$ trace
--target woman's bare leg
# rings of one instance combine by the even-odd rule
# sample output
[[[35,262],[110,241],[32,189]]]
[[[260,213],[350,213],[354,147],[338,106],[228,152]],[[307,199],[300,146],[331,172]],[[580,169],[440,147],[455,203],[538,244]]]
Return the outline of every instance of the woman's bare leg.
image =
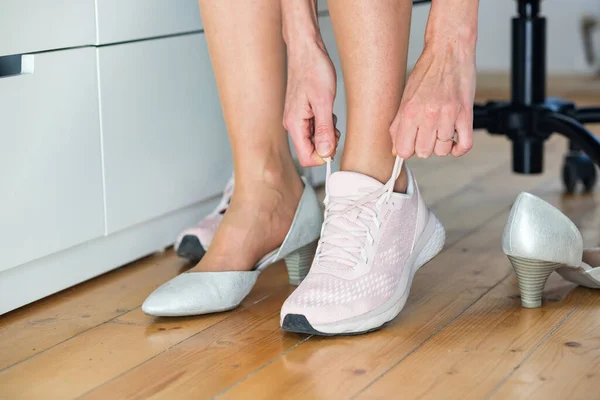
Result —
[[[412,0],[327,0],[342,65],[347,105],[347,134],[341,169],[363,173],[385,183],[390,177],[395,158],[392,153],[392,144],[389,129],[399,107],[405,78],[412,5]],[[404,171],[396,183],[396,191],[404,191],[406,187],[406,175]]]
[[[235,180],[235,192],[221,225],[212,241],[206,254],[194,270],[198,271],[249,270],[263,256],[280,245],[290,227],[303,187],[293,163],[286,134],[282,125],[285,90],[285,48],[282,36],[280,0],[227,1],[199,0],[211,59],[233,153]]]

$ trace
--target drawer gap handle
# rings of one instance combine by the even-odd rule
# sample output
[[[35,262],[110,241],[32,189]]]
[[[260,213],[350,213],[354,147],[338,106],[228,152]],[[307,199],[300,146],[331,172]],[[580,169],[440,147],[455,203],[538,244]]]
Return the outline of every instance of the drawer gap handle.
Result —
[[[28,74],[33,74],[34,60],[34,55],[28,54],[22,55],[18,55],[0,56],[0,79],[3,78]]]

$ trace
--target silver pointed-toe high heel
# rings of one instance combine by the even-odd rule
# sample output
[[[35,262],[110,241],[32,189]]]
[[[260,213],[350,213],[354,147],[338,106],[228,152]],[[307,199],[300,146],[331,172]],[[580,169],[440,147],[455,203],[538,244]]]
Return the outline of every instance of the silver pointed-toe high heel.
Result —
[[[155,290],[145,301],[142,306],[142,310],[147,314],[155,316],[187,316],[226,311],[237,307],[250,292],[262,271],[270,265],[284,258],[286,265],[290,283],[297,286],[308,273],[316,248],[323,219],[323,215],[319,201],[312,187],[304,182],[304,190],[298,205],[292,224],[281,246],[271,252],[261,259],[251,271],[199,272],[184,273],[176,277]]]
[[[515,271],[521,294],[521,305],[526,308],[536,308],[541,306],[544,286],[550,274],[554,271],[558,272],[562,277],[577,284],[591,288],[600,288],[600,249],[583,250],[583,241],[580,233],[572,221],[560,211],[545,201],[529,193],[521,193],[513,205],[503,236],[503,251],[508,257]]]

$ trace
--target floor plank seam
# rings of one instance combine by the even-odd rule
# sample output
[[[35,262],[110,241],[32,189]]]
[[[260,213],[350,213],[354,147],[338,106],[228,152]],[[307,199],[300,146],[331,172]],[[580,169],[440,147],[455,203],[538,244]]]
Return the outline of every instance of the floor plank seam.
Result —
[[[233,316],[265,300],[274,294],[275,294],[279,291],[275,291],[275,292],[267,295],[246,306],[240,307],[230,312],[230,315],[204,328],[190,336],[178,342],[141,362],[104,382],[90,389],[76,398],[77,399],[83,398],[90,393],[115,380],[161,355],[184,342],[200,334],[206,330],[215,326],[227,320]],[[104,325],[101,324],[97,326]]]
[[[507,382],[514,373],[516,371],[535,353],[539,347],[543,344],[553,335],[555,331],[565,323],[578,308],[579,308],[580,304],[577,304],[566,316],[557,323],[555,327],[548,332],[527,354],[506,376],[503,380],[498,383],[490,392],[487,396],[485,400],[491,399],[494,394]]]
[[[376,377],[364,387],[354,394],[350,399],[354,399],[378,381],[389,372],[406,359],[418,350],[441,332],[442,332],[457,319],[474,306],[477,302],[499,285],[508,279],[513,273],[509,273],[497,281],[495,284],[491,286],[460,312],[453,317],[445,324],[435,331],[412,349],[378,376]]]
[[[309,335],[294,345],[284,351],[276,357],[270,360],[257,369],[251,372],[247,375],[241,379],[237,381],[229,387],[221,392],[212,397],[213,400],[222,396],[243,382],[247,380],[282,357],[288,353],[301,345],[313,337],[313,335]]]

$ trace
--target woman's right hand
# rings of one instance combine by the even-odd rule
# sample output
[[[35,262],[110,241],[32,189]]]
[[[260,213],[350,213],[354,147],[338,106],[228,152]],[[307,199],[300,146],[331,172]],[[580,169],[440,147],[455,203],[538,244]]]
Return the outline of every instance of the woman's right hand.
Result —
[[[297,47],[288,45],[288,76],[284,117],[284,126],[290,133],[300,164],[305,167],[320,165],[324,163],[324,158],[334,156],[340,135],[339,131],[335,128],[336,119],[333,113],[333,105],[336,93],[336,74],[334,66],[321,42]]]
[[[282,0],[281,5],[282,10],[283,36],[287,45],[288,61],[288,75],[283,124],[291,136],[300,164],[305,167],[323,165],[325,157],[334,157],[340,134],[335,127],[336,119],[333,113],[333,105],[336,93],[336,74],[334,66],[327,52],[321,36],[318,24],[316,0],[296,0],[292,1]]]

